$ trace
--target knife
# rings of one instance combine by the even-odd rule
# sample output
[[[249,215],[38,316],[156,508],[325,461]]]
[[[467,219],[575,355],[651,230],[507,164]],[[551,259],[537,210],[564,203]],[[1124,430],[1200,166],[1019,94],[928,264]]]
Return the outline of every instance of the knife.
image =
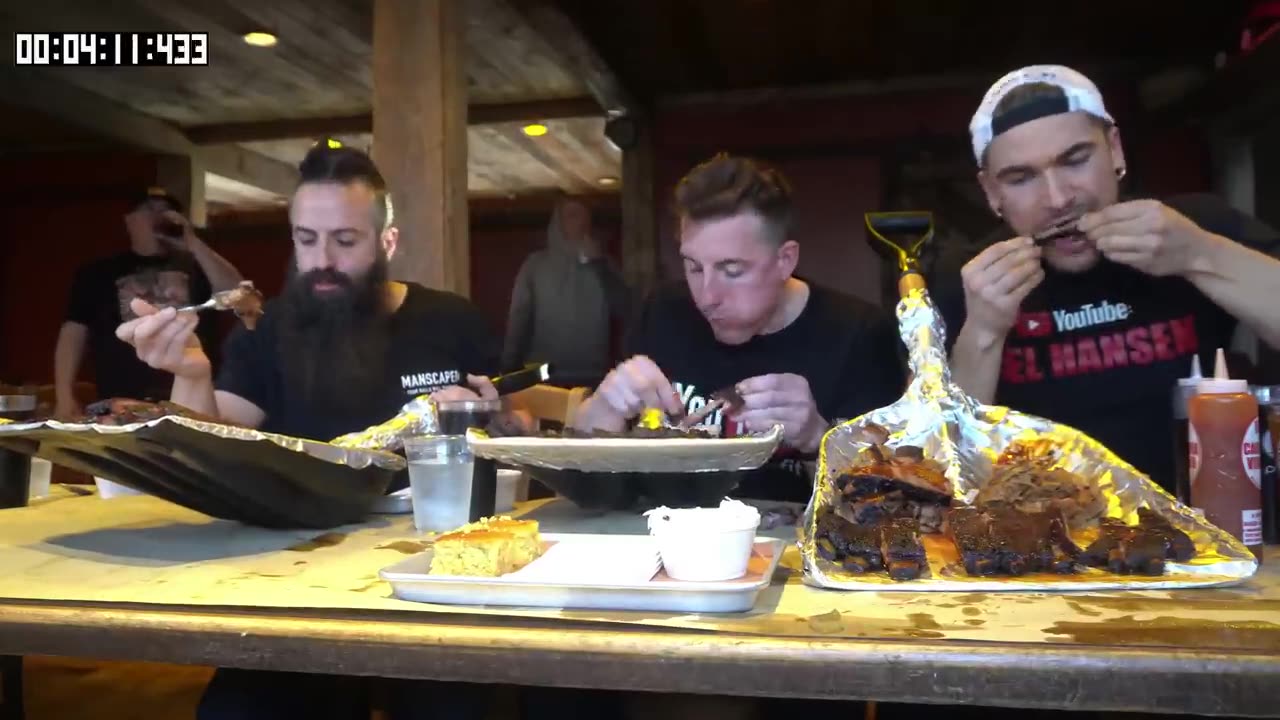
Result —
[[[492,378],[491,381],[500,397],[523,391],[548,380],[551,375],[551,366],[546,363],[527,366],[520,370]]]

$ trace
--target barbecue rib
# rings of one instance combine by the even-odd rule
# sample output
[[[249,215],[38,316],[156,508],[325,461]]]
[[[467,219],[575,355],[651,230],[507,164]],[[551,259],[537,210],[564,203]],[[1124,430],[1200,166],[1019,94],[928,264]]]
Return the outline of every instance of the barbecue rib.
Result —
[[[828,512],[819,518],[817,525],[816,544],[820,556],[833,562],[840,562],[844,569],[852,573],[877,572],[885,567],[881,548],[879,527],[871,525],[861,525],[855,524],[832,512]]]
[[[1104,568],[1116,574],[1138,574],[1156,576],[1163,575],[1166,560],[1185,562],[1195,556],[1194,544],[1189,537],[1166,520],[1147,508],[1139,508],[1139,525],[1129,526],[1116,519],[1103,519],[1100,525],[1100,535],[1081,555],[1080,560],[1087,565]]]
[[[935,533],[941,531],[944,510],[951,502],[951,484],[938,465],[925,459],[922,448],[902,445],[890,452],[873,433],[868,432],[871,443],[863,449],[854,467],[837,477],[834,484],[846,506],[846,515],[856,524],[876,525],[893,519],[908,518],[918,522],[918,532]]]
[[[881,540],[881,552],[891,580],[901,581],[917,579],[926,568],[926,554],[919,535],[919,527],[916,520],[909,518],[898,518],[889,521],[880,526]]]
[[[210,423],[229,424],[220,419],[201,414],[182,406],[166,401],[156,403],[124,398],[110,398],[95,402],[87,406],[83,417],[78,421],[86,423],[117,426],[148,422],[168,416],[178,416]]]
[[[948,515],[948,531],[958,550],[967,574],[975,576],[1010,575],[1017,576],[1035,572],[1071,573],[1075,571],[1075,558],[1079,551],[1070,540],[1060,514],[1049,512],[1031,514],[1008,508],[989,508],[963,507],[952,509]]]

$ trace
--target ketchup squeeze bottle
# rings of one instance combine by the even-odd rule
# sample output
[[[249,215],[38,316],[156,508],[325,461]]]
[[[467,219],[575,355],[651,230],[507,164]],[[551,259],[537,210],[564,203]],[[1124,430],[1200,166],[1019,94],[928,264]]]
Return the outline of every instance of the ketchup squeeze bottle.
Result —
[[[1223,349],[1217,349],[1214,377],[1202,379],[1188,405],[1189,427],[1189,470],[1192,506],[1202,509],[1208,521],[1238,538],[1261,562],[1263,545],[1260,436],[1258,423],[1259,411],[1257,403],[1245,380],[1232,380],[1228,376]]]

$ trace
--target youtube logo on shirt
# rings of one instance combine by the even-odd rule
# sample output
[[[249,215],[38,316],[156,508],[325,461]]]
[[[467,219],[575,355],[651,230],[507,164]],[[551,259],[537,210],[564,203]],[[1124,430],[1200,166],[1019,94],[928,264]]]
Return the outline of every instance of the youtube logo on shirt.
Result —
[[[1028,338],[1036,338],[1050,336],[1053,331],[1052,316],[1047,310],[1040,312],[1024,312],[1020,313],[1014,326],[1014,334],[1019,337]]]

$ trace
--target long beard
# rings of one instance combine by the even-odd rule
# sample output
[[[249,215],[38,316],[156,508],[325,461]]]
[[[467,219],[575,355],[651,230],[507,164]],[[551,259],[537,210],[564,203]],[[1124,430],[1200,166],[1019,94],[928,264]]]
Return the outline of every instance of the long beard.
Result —
[[[385,370],[389,341],[390,312],[385,302],[385,284],[388,274],[387,257],[381,256],[364,276],[355,278],[333,270],[315,270],[299,275],[293,263],[279,304],[280,328],[278,351],[286,380],[312,413],[341,414],[355,412],[378,394],[380,381]],[[340,289],[320,296],[313,289],[319,282],[338,284]]]

